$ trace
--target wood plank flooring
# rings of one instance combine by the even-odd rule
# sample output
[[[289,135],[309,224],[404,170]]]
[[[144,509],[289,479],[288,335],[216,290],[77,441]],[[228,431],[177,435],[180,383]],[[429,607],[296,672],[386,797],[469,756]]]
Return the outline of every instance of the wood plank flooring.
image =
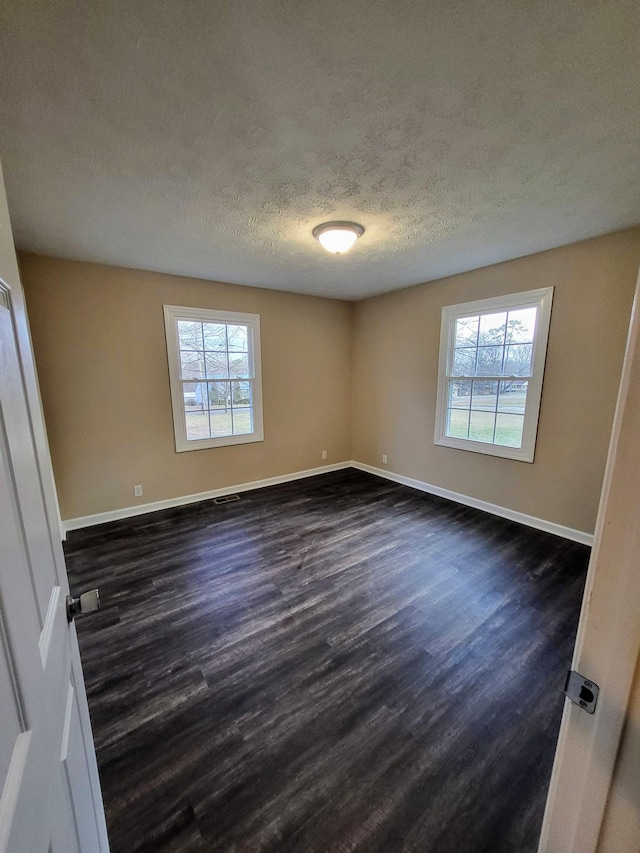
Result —
[[[220,506],[207,502],[70,533],[65,547],[73,592],[99,585],[104,610],[77,623],[113,853],[199,851],[233,853],[533,853],[536,847],[563,703],[563,681],[570,662],[589,552],[589,548],[351,469],[243,494],[240,501]]]

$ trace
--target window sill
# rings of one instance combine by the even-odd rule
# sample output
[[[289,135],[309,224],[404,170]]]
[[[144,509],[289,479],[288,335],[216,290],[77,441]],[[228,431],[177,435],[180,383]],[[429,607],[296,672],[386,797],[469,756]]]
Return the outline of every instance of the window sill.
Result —
[[[435,445],[444,446],[450,448],[510,459],[523,462],[533,463],[534,459],[534,452],[523,447],[519,448],[498,445],[475,441],[468,439],[457,439],[452,437],[444,436],[435,440]]]

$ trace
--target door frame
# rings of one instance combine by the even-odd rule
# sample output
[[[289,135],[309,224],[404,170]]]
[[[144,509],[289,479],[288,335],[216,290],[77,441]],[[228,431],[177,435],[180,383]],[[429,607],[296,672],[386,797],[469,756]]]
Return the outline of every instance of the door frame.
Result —
[[[572,664],[573,668],[600,686],[600,695],[595,714],[591,716],[566,699],[560,730],[539,845],[539,853],[596,853],[634,677],[640,644],[640,496],[637,485],[640,481],[640,281],[639,274],[631,316],[627,343],[608,456]]]

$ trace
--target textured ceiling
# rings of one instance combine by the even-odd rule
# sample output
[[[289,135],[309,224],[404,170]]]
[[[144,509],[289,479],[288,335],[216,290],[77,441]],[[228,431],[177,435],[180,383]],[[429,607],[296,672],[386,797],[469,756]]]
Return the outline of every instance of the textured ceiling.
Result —
[[[309,293],[354,298],[436,278],[629,226],[640,222],[640,4],[635,0],[572,1],[566,0],[218,0],[0,0],[0,146],[17,244],[24,249],[60,256]],[[329,256],[311,236],[313,226],[328,219],[353,219],[367,230],[348,256]]]

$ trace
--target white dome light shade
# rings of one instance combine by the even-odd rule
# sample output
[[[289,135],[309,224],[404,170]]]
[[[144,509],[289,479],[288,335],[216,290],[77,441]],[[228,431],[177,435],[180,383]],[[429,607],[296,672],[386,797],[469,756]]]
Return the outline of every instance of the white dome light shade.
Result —
[[[364,228],[356,223],[346,222],[329,222],[316,226],[313,230],[313,236],[317,238],[325,250],[332,253],[339,254],[347,252],[364,232]]]

